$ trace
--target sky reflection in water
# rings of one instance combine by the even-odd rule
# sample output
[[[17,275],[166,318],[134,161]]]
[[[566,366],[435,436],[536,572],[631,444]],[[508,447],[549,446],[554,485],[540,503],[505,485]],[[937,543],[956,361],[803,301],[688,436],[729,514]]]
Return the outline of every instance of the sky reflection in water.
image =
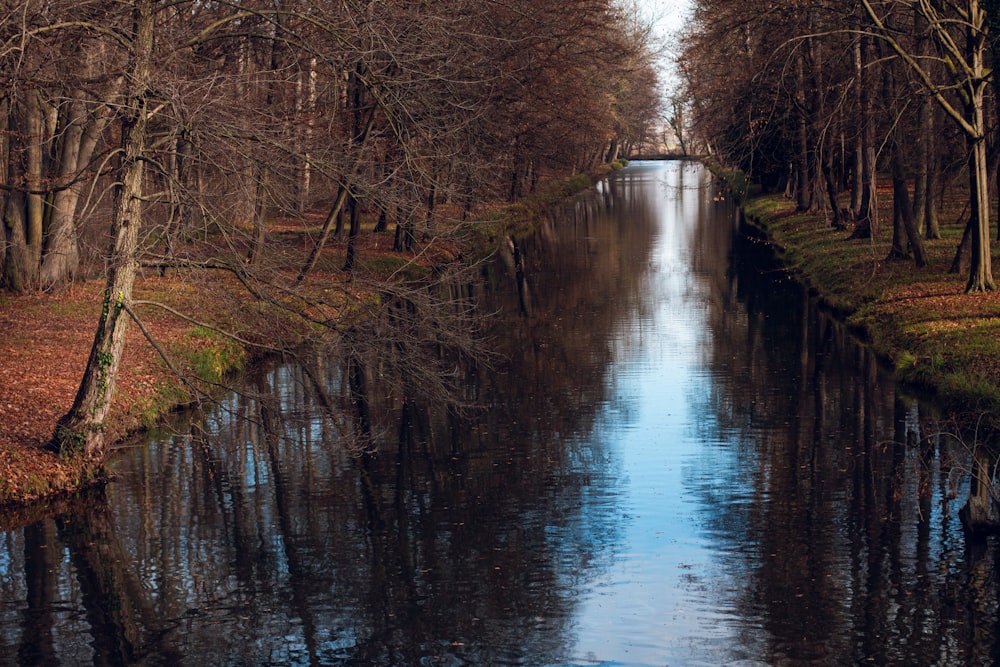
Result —
[[[624,512],[625,522],[614,563],[584,599],[575,622],[575,656],[584,661],[612,660],[624,664],[690,664],[694,659],[711,665],[735,639],[731,582],[718,561],[711,535],[707,535],[702,517],[706,501],[697,486],[731,483],[732,456],[703,439],[703,433],[716,431],[713,414],[692,411],[709,400],[712,378],[706,368],[711,333],[705,305],[711,298],[712,282],[699,275],[694,264],[694,235],[707,198],[714,196],[704,172],[682,162],[664,166],[636,166],[639,175],[627,179],[629,190],[618,194],[625,197],[651,197],[649,213],[657,222],[640,311],[621,322],[614,342],[615,368],[611,378],[613,399],[600,411],[593,437],[606,442],[609,454],[620,462],[623,484],[611,501]],[[721,210],[713,222],[731,230],[730,213],[724,205],[715,205]],[[727,246],[716,248],[717,259],[728,260]]]

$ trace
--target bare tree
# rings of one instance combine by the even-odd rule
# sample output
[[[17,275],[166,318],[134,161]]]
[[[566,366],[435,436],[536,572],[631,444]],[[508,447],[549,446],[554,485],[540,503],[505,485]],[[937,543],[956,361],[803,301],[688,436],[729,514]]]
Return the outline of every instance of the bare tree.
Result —
[[[101,136],[108,124],[121,84],[109,70],[113,70],[116,54],[101,23],[111,30],[112,21],[100,3],[26,2],[0,20],[0,35],[6,41],[0,59],[11,80],[5,99],[7,141],[3,151],[4,171],[4,230],[10,252],[3,266],[3,284],[14,291],[63,285],[77,276],[80,268],[79,229],[79,205],[83,192],[93,188],[105,145]]]
[[[988,26],[986,8],[977,0],[940,5],[922,0],[898,0],[880,5],[911,7],[926,23],[939,50],[938,56],[948,64],[949,80],[938,81],[920,53],[907,48],[885,22],[884,11],[879,12],[870,0],[862,0],[862,4],[873,24],[876,32],[919,79],[927,91],[962,131],[968,143],[969,207],[971,212],[965,235],[957,254],[965,253],[966,243],[971,253],[967,293],[996,289],[991,266],[989,212],[989,191],[985,92],[990,78],[990,70],[986,64]],[[948,93],[952,88],[958,92],[962,104],[956,104]]]
[[[128,58],[125,76],[127,82],[124,101],[119,111],[121,132],[121,152],[114,170],[117,182],[111,230],[112,243],[109,255],[109,270],[104,294],[102,311],[88,362],[72,408],[58,423],[52,444],[60,452],[81,455],[97,467],[103,465],[109,444],[105,438],[104,421],[110,409],[124,348],[129,306],[137,269],[144,171],[150,96],[152,84],[152,59],[154,38],[155,0],[135,0],[132,7],[133,25],[128,44]]]

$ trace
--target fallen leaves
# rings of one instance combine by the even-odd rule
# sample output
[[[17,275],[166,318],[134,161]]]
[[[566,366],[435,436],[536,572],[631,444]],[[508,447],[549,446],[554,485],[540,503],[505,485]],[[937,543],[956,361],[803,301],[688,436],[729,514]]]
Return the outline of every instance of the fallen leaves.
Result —
[[[0,502],[24,501],[72,487],[75,473],[56,456],[42,449],[51,437],[57,419],[70,409],[84,369],[100,310],[103,283],[92,281],[52,294],[32,294],[5,297],[0,312]],[[131,415],[131,406],[151,401],[164,381],[171,381],[161,360],[135,327],[131,327],[128,335],[126,353],[109,422],[112,426],[112,437],[121,437],[138,426],[139,415]],[[162,318],[156,322],[158,333],[166,337],[179,336],[185,325]]]

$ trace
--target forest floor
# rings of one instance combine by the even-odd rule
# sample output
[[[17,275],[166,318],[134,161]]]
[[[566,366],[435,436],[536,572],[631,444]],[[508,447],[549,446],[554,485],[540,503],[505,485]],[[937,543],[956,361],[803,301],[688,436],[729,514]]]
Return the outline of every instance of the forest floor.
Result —
[[[794,202],[779,195],[749,197],[744,207],[749,223],[761,230],[793,272],[862,339],[895,371],[896,378],[934,401],[959,425],[1000,427],[1000,291],[965,294],[968,272],[949,273],[969,213],[961,191],[950,192],[942,203],[940,219],[941,238],[924,241],[929,264],[918,269],[912,259],[887,259],[892,241],[892,188],[884,183],[878,195],[881,229],[877,239],[848,239],[852,231],[832,229],[825,214],[797,212]],[[992,255],[996,258],[1000,243],[993,241]],[[997,266],[993,276],[1000,276]]]

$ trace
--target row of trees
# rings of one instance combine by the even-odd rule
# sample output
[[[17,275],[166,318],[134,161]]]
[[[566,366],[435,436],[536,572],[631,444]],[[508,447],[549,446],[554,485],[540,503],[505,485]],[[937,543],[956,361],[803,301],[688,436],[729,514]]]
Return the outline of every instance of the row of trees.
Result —
[[[414,252],[418,239],[434,234],[435,205],[447,201],[467,219],[480,199],[519,198],[545,177],[576,173],[612,158],[656,129],[659,97],[648,28],[628,9],[610,0],[344,0],[0,0],[0,64],[6,80],[0,107],[5,123],[0,149],[0,187],[4,191],[0,273],[5,290],[57,289],[96,267],[108,276],[103,309],[87,371],[73,408],[56,429],[55,446],[104,458],[103,425],[114,389],[137,267],[150,264],[161,270],[203,268],[232,272],[248,285],[278,282],[286,292],[308,281],[329,238],[343,233],[347,240],[346,270],[355,269],[362,218],[377,219],[376,231],[386,231],[395,220],[395,248]],[[268,224],[272,219],[321,209],[324,221],[295,254],[271,249]]]
[[[876,205],[876,172],[882,170],[891,176],[894,208],[891,258],[911,257],[919,267],[926,262],[923,240],[940,235],[938,215],[944,186],[963,176],[968,184],[967,224],[951,270],[968,274],[967,292],[991,290],[997,287],[991,270],[989,181],[997,176],[1000,159],[1000,138],[991,65],[1000,57],[1000,33],[993,24],[1000,19],[1000,6],[993,0],[882,0],[799,2],[696,0],[692,23],[683,38],[679,67],[694,131],[719,158],[742,168],[771,190],[784,188],[802,210],[826,210],[830,223],[859,237],[881,234]]]

